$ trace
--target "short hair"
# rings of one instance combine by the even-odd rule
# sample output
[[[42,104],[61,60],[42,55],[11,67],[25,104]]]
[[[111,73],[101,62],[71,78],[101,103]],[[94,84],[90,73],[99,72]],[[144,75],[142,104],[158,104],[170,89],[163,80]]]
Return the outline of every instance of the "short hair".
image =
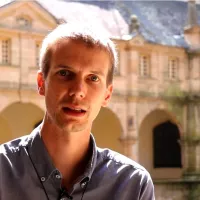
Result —
[[[103,34],[101,30],[98,30],[91,26],[83,26],[82,24],[74,23],[67,23],[59,25],[54,30],[47,35],[43,41],[40,53],[39,65],[40,69],[44,75],[44,78],[46,78],[48,74],[50,67],[51,58],[52,54],[52,48],[57,42],[63,40],[61,39],[66,39],[79,40],[92,47],[95,47],[100,48],[108,52],[109,56],[110,56],[111,66],[108,72],[107,80],[107,84],[111,84],[112,83],[114,74],[117,68],[118,61],[116,48],[114,42],[109,39],[109,37],[104,34]]]

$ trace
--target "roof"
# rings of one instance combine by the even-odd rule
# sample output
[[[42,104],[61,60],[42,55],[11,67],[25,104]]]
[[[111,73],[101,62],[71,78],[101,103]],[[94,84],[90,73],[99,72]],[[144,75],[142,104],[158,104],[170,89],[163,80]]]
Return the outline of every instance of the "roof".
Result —
[[[43,7],[59,19],[64,19],[66,22],[74,20],[80,21],[84,23],[95,23],[99,28],[100,30],[105,32],[111,37],[121,37],[128,32],[128,25],[125,21],[125,20],[122,16],[117,9],[113,8],[109,9],[103,8],[102,7],[90,4],[85,4],[80,2],[64,1],[50,0],[52,1],[38,0],[37,0]]]
[[[184,39],[184,29],[187,19],[188,2],[178,1],[160,1],[142,0],[138,1],[138,0],[132,1],[114,1],[110,2],[106,1],[85,1],[84,4],[91,4],[99,6],[103,8],[107,8],[108,9],[113,8],[117,9],[125,20],[128,25],[130,17],[133,14],[137,16],[140,23],[140,32],[147,41],[164,45],[183,47],[188,47],[188,46]],[[197,5],[197,13],[200,13],[200,5]]]
[[[6,6],[13,2],[13,0],[1,0],[0,3],[0,8],[4,6]]]
[[[154,43],[165,45],[181,47],[188,47],[184,39],[184,27],[186,23],[187,19],[187,2],[177,1],[152,1],[148,0],[144,1],[119,1],[115,0],[111,1],[73,1],[67,0],[63,1],[59,0],[37,0],[41,6],[58,19],[63,19],[67,22],[75,19],[87,23],[92,21],[99,25],[99,29],[106,31],[110,37],[117,38],[122,38],[122,36],[128,34],[128,25],[131,14],[136,14],[140,23],[140,32],[143,37],[148,41]],[[200,14],[200,5],[197,5],[197,13]],[[2,0],[8,2],[13,0]]]

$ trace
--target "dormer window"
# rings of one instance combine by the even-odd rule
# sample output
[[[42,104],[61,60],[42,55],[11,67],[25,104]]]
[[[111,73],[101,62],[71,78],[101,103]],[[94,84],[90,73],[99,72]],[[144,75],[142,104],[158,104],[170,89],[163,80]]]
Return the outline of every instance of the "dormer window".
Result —
[[[145,55],[141,55],[140,57],[139,64],[139,73],[140,77],[149,77],[150,75],[150,60],[149,56]]]
[[[176,58],[171,58],[169,59],[168,68],[168,78],[171,80],[176,80],[178,77],[178,59]]]
[[[31,20],[27,17],[21,16],[17,18],[17,24],[20,28],[21,27],[27,28],[31,26]]]

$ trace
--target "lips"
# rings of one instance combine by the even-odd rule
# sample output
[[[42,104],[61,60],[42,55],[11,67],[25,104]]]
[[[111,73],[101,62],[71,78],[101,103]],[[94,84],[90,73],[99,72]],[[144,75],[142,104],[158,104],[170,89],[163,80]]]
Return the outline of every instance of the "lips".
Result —
[[[80,117],[84,116],[86,112],[87,111],[81,108],[76,107],[76,108],[71,106],[69,107],[63,107],[63,110],[64,112],[67,116]]]
[[[67,107],[63,107],[63,110],[67,112],[68,111],[80,113],[82,113],[87,112],[85,110],[78,108]]]

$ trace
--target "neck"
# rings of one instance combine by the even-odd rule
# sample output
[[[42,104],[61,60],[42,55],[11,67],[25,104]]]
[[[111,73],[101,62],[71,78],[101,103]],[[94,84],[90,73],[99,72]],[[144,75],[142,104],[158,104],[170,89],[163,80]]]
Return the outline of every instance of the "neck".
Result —
[[[51,125],[48,124],[44,122],[44,123],[41,130],[41,135],[48,152],[52,160],[54,165],[62,174],[63,179],[63,183],[66,188],[69,188],[75,181],[84,171],[89,160],[91,156],[90,150],[89,152],[90,136],[90,130],[86,130],[81,132],[72,132],[74,133],[67,132],[51,124]]]

